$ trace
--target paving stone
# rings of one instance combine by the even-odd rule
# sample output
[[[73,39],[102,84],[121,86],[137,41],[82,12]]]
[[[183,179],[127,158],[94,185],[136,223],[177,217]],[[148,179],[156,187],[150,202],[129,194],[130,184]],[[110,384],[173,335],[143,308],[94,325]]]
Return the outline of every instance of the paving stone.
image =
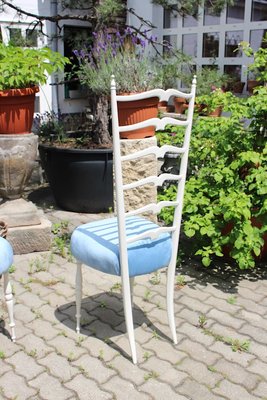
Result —
[[[46,301],[43,297],[42,299],[37,295],[29,291],[27,291],[22,294],[21,294],[19,299],[21,303],[25,304],[24,305],[29,307],[33,309],[37,309],[43,305],[44,305]]]
[[[25,381],[25,379],[11,371],[8,372],[0,376],[0,387],[3,394],[6,398],[11,399],[27,400],[32,396],[37,394],[38,390],[29,387]]]
[[[191,298],[187,296],[184,296],[179,299],[179,303],[183,304],[188,308],[199,313],[204,314],[208,313],[212,308],[212,306],[202,302],[195,298]]]
[[[265,342],[265,345],[260,344],[252,340],[251,343],[249,352],[254,355],[259,359],[267,363],[267,347]]]
[[[102,387],[108,391],[113,394],[116,399],[117,400],[125,400],[127,397],[127,400],[150,400],[151,398],[150,396],[146,394],[141,392],[137,389],[136,388],[134,384],[126,380],[121,379],[120,377],[116,376],[102,386]]]
[[[61,336],[57,336],[49,341],[47,343],[49,347],[55,349],[58,354],[63,356],[73,361],[78,359],[80,356],[86,352],[86,349],[77,346],[77,342],[72,339],[69,338],[62,335]]]
[[[266,331],[267,331],[267,319],[262,316],[262,315],[241,309],[238,313],[237,316],[240,318],[244,319],[249,326],[251,325],[262,328]],[[267,309],[267,305],[266,303],[266,307]]]
[[[216,309],[217,308],[213,308],[211,311],[206,314],[207,319],[211,318],[223,325],[234,329],[239,330],[244,323],[244,321],[235,317],[234,317],[227,313]],[[216,307],[216,303],[215,302],[214,307]]]
[[[218,400],[222,399],[225,400],[225,397],[222,397],[212,393],[210,389],[207,387],[195,381],[190,377],[190,378],[186,379],[183,383],[176,388],[178,391],[180,395],[180,393],[186,396],[184,397],[188,399],[201,400]],[[237,400],[239,399],[234,399],[230,396],[229,400]]]
[[[250,394],[246,389],[239,385],[232,383],[227,380],[223,380],[218,387],[214,388],[213,390],[216,394],[220,396],[224,396],[228,399],[233,400],[240,400],[238,399],[247,400],[259,400],[259,398],[255,396]]]
[[[242,367],[234,362],[230,362],[224,359],[220,359],[217,363],[214,364],[214,369],[222,374],[224,378],[229,380],[236,384],[240,384],[240,385],[245,387],[249,391],[255,388],[261,379],[259,375],[253,373],[249,373],[246,368]]]
[[[187,398],[181,394],[176,391],[176,390],[171,388],[168,384],[161,382],[157,380],[158,378],[154,379],[148,379],[148,381],[141,386],[140,385],[140,390],[141,390],[151,395],[153,400],[187,400]]]
[[[203,333],[202,329],[195,325],[192,325],[185,322],[186,323],[181,324],[181,325],[178,330],[180,334],[181,333],[185,334],[189,339],[195,341],[193,342],[198,342],[208,347],[213,343],[214,343],[214,338]]]
[[[265,314],[266,312],[266,307],[264,307],[261,303],[259,304],[254,301],[250,299],[240,297],[238,301],[240,306],[244,307],[244,309],[251,312],[256,313],[261,316]]]
[[[266,294],[258,293],[257,290],[252,290],[247,288],[241,287],[239,285],[238,294],[238,295],[243,297],[243,298],[251,300],[260,304],[262,299],[263,300],[266,296]]]
[[[227,345],[221,342],[216,342],[208,348],[213,353],[217,353],[221,358],[221,356],[227,360],[231,362],[234,362],[246,368],[249,364],[253,360],[256,358],[253,354],[246,352],[233,352],[230,346]]]
[[[159,345],[155,346],[155,340],[151,340],[149,341],[143,345],[143,352],[147,349],[149,354],[154,354],[158,359],[169,361],[173,365],[180,362],[183,358],[188,357],[186,353],[182,351],[182,349],[179,344],[175,345],[166,341],[167,340],[161,340]]]
[[[220,354],[211,350],[211,346],[210,345],[209,350],[205,348],[202,344],[193,342],[187,339],[186,339],[180,344],[179,349],[188,354],[188,356],[198,361],[200,361],[208,365],[212,365],[220,358]]]
[[[91,357],[88,353],[78,359],[77,361],[73,362],[73,365],[80,368],[80,367],[88,373],[88,376],[96,381],[97,381],[97,383],[101,384],[105,382],[117,373],[113,369],[109,368],[102,360],[95,358]],[[104,359],[105,357],[104,350],[103,353],[99,353],[99,357]]]
[[[39,392],[41,398],[43,398],[47,400],[56,400],[54,399],[61,400],[67,400],[73,393],[72,391],[62,385],[58,380],[53,377],[49,376],[47,373],[43,373],[36,378],[27,382],[32,387],[36,388]]]
[[[267,342],[266,337],[266,330],[258,327],[255,327],[251,325],[245,324],[240,330],[239,332],[244,333],[242,334],[246,335],[251,338],[252,341],[255,341],[254,340],[258,342],[266,345]],[[267,357],[267,352],[266,355]]]
[[[61,356],[60,356],[54,352],[52,352],[45,357],[41,359],[38,360],[38,363],[45,367],[49,373],[51,375],[57,378],[59,378],[59,381],[65,382],[70,380],[71,379],[76,375],[79,373],[79,369],[75,368],[65,357]]]
[[[3,359],[0,359],[0,366],[1,376],[5,374],[7,372],[12,370],[12,367],[10,365],[3,361]],[[2,350],[2,349],[0,350],[1,352]]]
[[[21,304],[16,304],[15,306],[16,320],[22,321],[23,323],[27,324],[35,319],[35,315],[32,310],[32,309],[25,305],[20,303]]]
[[[263,361],[256,359],[254,359],[249,366],[246,367],[247,371],[257,374],[263,377],[267,383],[267,370],[266,363],[263,362]]]
[[[39,365],[38,364],[34,358],[29,356],[22,351],[15,353],[13,356],[8,358],[8,363],[12,365],[14,369],[14,371],[20,375],[24,376],[27,380],[27,381],[32,379],[37,376],[44,371],[44,368]]]
[[[86,349],[88,354],[93,357],[99,357],[102,353],[104,357],[104,361],[107,363],[114,359],[114,357],[120,356],[121,358],[121,355],[118,350],[114,348],[110,345],[102,341],[95,337],[91,336],[87,337],[86,337],[85,341],[82,343],[82,347]],[[112,341],[113,343],[113,339],[112,337]]]
[[[140,360],[138,364],[139,365],[134,365],[131,361],[122,356],[116,356],[118,357],[114,357],[112,361],[107,365],[109,365],[114,369],[121,378],[128,381],[133,383],[136,387],[144,383],[144,376],[145,372],[144,371],[141,367],[141,358]]]
[[[20,339],[20,343],[19,343],[25,350],[26,354],[31,354],[35,357],[40,358],[48,354],[52,351],[54,351],[54,348],[48,344],[49,343],[45,341],[32,333],[31,333],[27,335]]]
[[[253,392],[253,394],[254,394],[259,397],[263,400],[267,399],[267,383],[266,381],[264,382],[260,382],[258,386]]]
[[[218,373],[214,370],[214,371],[209,370],[210,365],[207,365],[187,357],[187,358],[183,359],[179,365],[177,365],[177,369],[184,372],[188,375],[190,375],[193,379],[199,383],[205,385],[203,384],[207,385],[212,388],[215,387],[216,384],[222,380],[222,375]]]
[[[46,341],[48,341],[57,336],[58,332],[58,331],[52,324],[47,321],[40,320],[41,316],[37,318],[31,323],[31,328],[37,336],[45,340]],[[37,314],[40,315],[42,314]]]
[[[100,389],[94,380],[86,378],[81,374],[79,374],[70,381],[65,383],[65,386],[70,389],[76,393],[76,395],[75,399],[84,400],[113,400],[114,398],[112,394],[107,391],[103,388],[103,384]]]

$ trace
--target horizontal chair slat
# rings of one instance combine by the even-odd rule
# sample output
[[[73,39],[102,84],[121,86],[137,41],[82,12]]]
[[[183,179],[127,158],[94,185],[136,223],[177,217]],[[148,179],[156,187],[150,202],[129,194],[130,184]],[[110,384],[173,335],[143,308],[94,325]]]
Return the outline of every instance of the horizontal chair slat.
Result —
[[[182,154],[186,151],[184,147],[177,147],[170,145],[163,145],[162,147],[154,146],[144,149],[128,155],[122,156],[121,159],[123,161],[127,161],[143,157],[149,155],[153,154],[154,155],[158,158],[163,158],[167,152],[177,154]]]
[[[186,120],[181,120],[169,117],[165,117],[161,119],[156,118],[152,118],[135,124],[122,126],[119,126],[119,132],[126,132],[138,129],[147,127],[154,126],[156,130],[162,130],[166,127],[165,126],[171,124],[169,125],[187,126],[189,122]]]
[[[130,238],[127,238],[127,244],[140,240],[147,238],[149,238],[152,240],[156,239],[160,234],[164,233],[173,232],[175,229],[174,225],[170,227],[159,227],[158,229],[154,229],[150,231],[143,232],[142,234],[136,235]]]
[[[165,207],[171,207],[171,206],[175,207],[179,205],[179,202],[177,201],[162,201],[158,203],[151,203],[139,208],[138,209],[127,212],[126,215],[129,216],[140,214],[151,211],[153,214],[157,214]]]
[[[180,180],[182,176],[181,175],[167,174],[162,174],[159,176],[150,176],[146,178],[127,184],[123,185],[123,190],[126,190],[134,188],[147,184],[152,184],[155,186],[162,186],[163,183],[168,180],[172,180],[176,181]]]

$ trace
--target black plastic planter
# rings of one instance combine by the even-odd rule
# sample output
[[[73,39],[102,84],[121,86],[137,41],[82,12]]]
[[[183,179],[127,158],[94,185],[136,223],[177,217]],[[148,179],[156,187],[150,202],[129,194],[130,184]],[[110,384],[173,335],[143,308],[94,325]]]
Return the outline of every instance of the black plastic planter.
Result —
[[[92,213],[96,213],[108,211],[113,205],[113,182],[112,153],[112,149],[95,149],[91,150],[83,149],[62,149],[40,144],[39,149],[40,159],[56,201],[59,207],[69,211]]]

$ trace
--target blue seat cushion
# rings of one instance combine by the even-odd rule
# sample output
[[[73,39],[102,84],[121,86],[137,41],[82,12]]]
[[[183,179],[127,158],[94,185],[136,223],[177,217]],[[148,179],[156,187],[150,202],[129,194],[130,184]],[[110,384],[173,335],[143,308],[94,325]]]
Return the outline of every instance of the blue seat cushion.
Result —
[[[93,268],[112,275],[121,275],[121,269],[119,255],[119,243],[117,218],[108,218],[82,225],[76,228],[73,233],[71,239],[71,251],[75,258],[81,262]],[[170,233],[165,233],[160,235],[155,239],[147,238],[128,244],[128,259],[129,273],[130,277],[147,274],[167,266],[170,262],[172,245]],[[142,217],[134,216],[126,218],[126,230],[127,238],[158,227],[158,225]]]
[[[5,239],[1,237],[0,238],[0,274],[7,272],[7,271],[12,264],[13,262],[13,250],[9,242]]]

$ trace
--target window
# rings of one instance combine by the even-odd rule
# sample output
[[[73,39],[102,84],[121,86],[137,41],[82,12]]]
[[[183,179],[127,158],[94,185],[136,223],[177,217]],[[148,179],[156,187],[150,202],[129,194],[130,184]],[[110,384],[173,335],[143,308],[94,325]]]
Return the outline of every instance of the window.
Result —
[[[235,23],[240,23],[244,22],[245,6],[245,0],[239,0],[234,2],[234,5],[230,6],[229,4],[227,7],[227,14],[226,21],[228,24]]]
[[[163,28],[176,28],[177,26],[177,16],[169,10],[164,9],[163,24]]]
[[[265,0],[260,0],[258,1],[252,0],[252,6],[251,21],[262,21],[267,20],[267,1]]]
[[[29,47],[37,47],[38,45],[38,34],[37,30],[33,29],[26,29],[26,46]]]
[[[225,65],[224,68],[224,74],[225,72],[228,76],[229,75],[234,78],[238,81],[242,80],[241,79],[241,70],[242,66],[240,65]]]
[[[175,49],[177,48],[177,35],[164,35],[163,38],[163,43],[166,45],[163,47],[163,51],[165,54],[168,50],[168,47]]]
[[[215,58],[213,57],[218,57],[219,51],[219,34],[218,32],[214,32],[212,33],[204,33],[203,36],[203,57],[210,57]]]
[[[22,34],[22,30],[19,28],[9,28],[9,43],[15,46],[23,46],[24,44],[24,40]]]
[[[266,48],[266,42],[263,41],[263,38],[266,37],[267,33],[267,29],[259,29],[257,30],[251,30],[250,33],[250,44],[253,50],[258,50],[260,47],[265,48]]]
[[[242,52],[239,48],[238,50],[238,45],[243,39],[243,31],[229,31],[225,33],[225,57],[240,57],[242,56]]]
[[[211,0],[207,0],[205,1],[204,14],[204,25],[219,25],[220,23],[220,13],[217,12],[217,13],[212,10],[211,5]]]
[[[65,26],[64,29],[64,55],[70,59],[71,63],[66,65],[64,71],[67,74],[72,72],[74,66],[79,64],[78,60],[74,53],[73,54],[73,50],[78,49],[82,49],[86,45],[90,45],[92,38],[91,29],[83,27]],[[70,91],[72,90],[79,91],[80,87],[80,83],[74,73],[71,78],[65,85],[65,98],[70,98]]]
[[[197,56],[197,34],[184,34],[186,35],[182,35],[182,49],[185,54],[188,55],[195,57]]]
[[[194,5],[192,6],[191,15],[185,15],[183,18],[183,27],[193,27],[198,26],[198,6],[196,5]]]

